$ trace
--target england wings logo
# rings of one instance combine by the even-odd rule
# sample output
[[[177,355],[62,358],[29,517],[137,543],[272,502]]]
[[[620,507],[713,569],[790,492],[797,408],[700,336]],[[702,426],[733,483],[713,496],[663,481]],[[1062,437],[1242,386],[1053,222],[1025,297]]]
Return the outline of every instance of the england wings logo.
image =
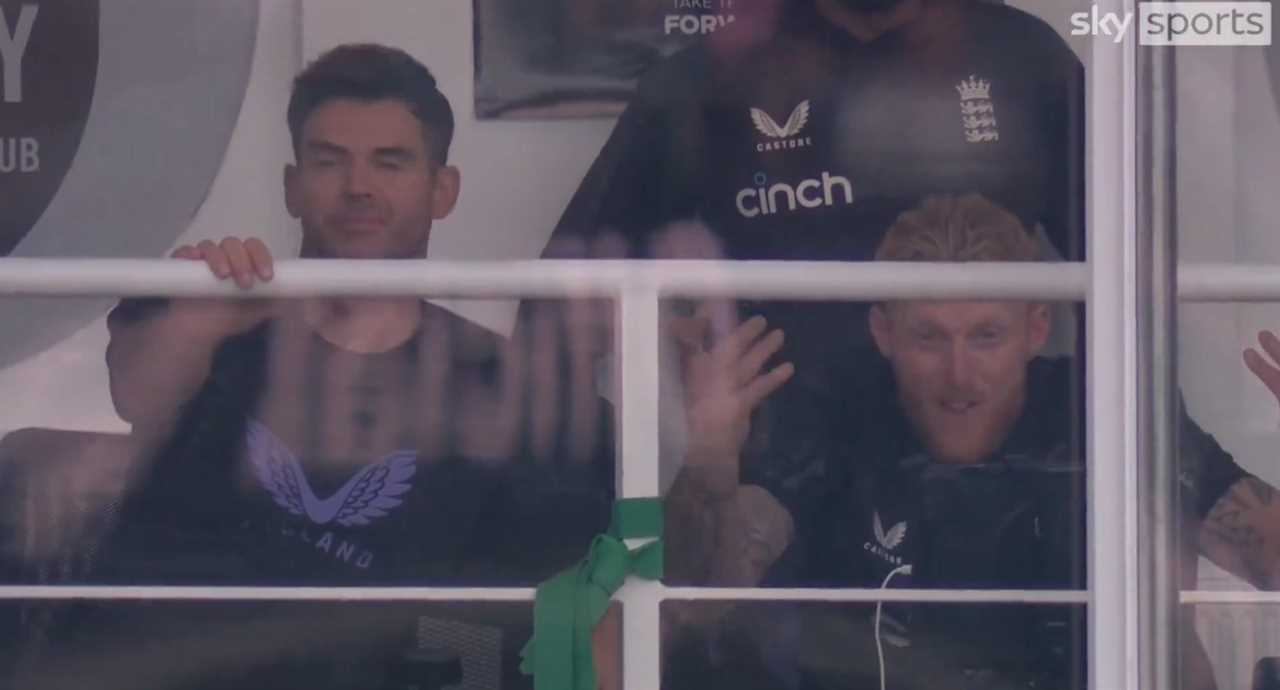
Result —
[[[402,495],[412,489],[409,480],[416,471],[416,453],[409,451],[397,451],[362,468],[333,495],[323,499],[317,497],[310,486],[298,460],[282,441],[263,424],[250,420],[246,436],[248,454],[256,476],[277,505],[294,515],[305,516],[318,526],[335,522],[343,526],[366,525],[402,504]]]
[[[878,512],[873,512],[873,529],[877,542],[885,549],[891,551],[895,549],[902,543],[905,538],[907,530],[907,522],[901,522],[892,527],[887,533],[884,530],[882,522]]]
[[[750,108],[750,114],[755,127],[760,133],[773,138],[782,139],[796,136],[801,132],[808,122],[811,102],[807,99],[799,103],[791,113],[784,125],[779,125],[769,114],[762,110],[754,107]]]

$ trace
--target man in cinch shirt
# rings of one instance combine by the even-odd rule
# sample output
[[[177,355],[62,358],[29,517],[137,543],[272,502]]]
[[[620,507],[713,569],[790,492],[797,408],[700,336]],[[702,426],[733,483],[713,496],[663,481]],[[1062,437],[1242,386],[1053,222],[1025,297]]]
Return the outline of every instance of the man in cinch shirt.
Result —
[[[613,449],[608,408],[597,400],[580,413],[574,433],[530,438],[524,382],[531,357],[508,342],[413,295],[402,298],[322,298],[287,300],[126,300],[110,314],[108,360],[113,401],[145,452],[145,460],[89,578],[94,581],[154,584],[532,586],[582,557],[593,535],[606,530],[612,501]],[[433,223],[449,215],[460,192],[460,172],[447,163],[454,115],[427,68],[399,50],[373,45],[347,45],[322,55],[297,77],[287,115],[297,160],[284,171],[285,204],[301,225],[303,258],[424,259]],[[304,658],[291,658],[272,645],[311,638],[317,618],[289,634],[277,628],[256,653],[185,672],[194,687],[380,688],[385,657],[410,647],[421,606],[401,606],[374,625],[352,607],[329,603],[328,642],[295,650]],[[230,238],[177,248],[176,258],[204,262],[215,275],[246,288],[273,277],[273,260],[262,241]],[[516,673],[516,653],[530,636],[530,609],[492,616],[453,606],[447,616],[502,630],[500,688],[526,687],[531,681]],[[223,632],[260,630],[276,608],[267,604],[228,611]]]
[[[1053,28],[1029,14],[1001,4],[968,0],[778,0],[734,5],[735,20],[649,72],[560,220],[544,255],[551,258],[606,256],[756,260],[869,260],[892,219],[930,193],[980,193],[1014,212],[1028,228],[1039,228],[1045,254],[1083,260],[1083,68]],[[759,313],[788,334],[779,356],[797,364],[796,377],[756,414],[757,434],[791,439],[820,437],[842,388],[857,388],[869,373],[850,349],[871,350],[864,304],[758,302],[739,305],[742,318]],[[812,458],[797,449],[786,458],[774,453],[768,468],[780,477],[804,475]],[[1075,341],[1064,328],[1060,348]]]
[[[852,419],[829,449],[823,495],[812,505],[789,500],[786,489],[740,463],[752,408],[780,388],[800,365],[766,365],[783,337],[761,318],[749,321],[706,350],[696,329],[688,334],[690,454],[667,500],[669,556],[682,567],[672,574],[698,585],[952,588],[961,589],[1084,589],[1086,581],[1084,415],[1070,397],[1072,374],[1067,360],[1040,356],[1050,331],[1047,304],[1024,300],[962,301],[900,300],[873,305],[867,318],[878,354],[873,383],[848,394],[869,399],[861,419]],[[881,607],[839,606],[841,624],[822,634],[788,638],[768,630],[756,638],[760,648],[748,653],[722,639],[688,641],[673,651],[669,688],[698,687],[698,679],[732,671],[739,660],[704,648],[735,649],[747,659],[782,658],[755,687],[864,688],[895,687],[964,688],[1084,688],[1084,608],[1064,606],[890,603]],[[1180,428],[1183,525],[1205,557],[1261,588],[1274,588],[1280,572],[1273,544],[1280,540],[1280,517],[1272,487],[1246,472],[1183,411]],[[1035,261],[1038,248],[1017,217],[979,196],[933,197],[899,218],[888,231],[875,257],[891,261]],[[1250,367],[1280,380],[1255,352]],[[1183,663],[1191,663],[1195,642],[1189,635]],[[786,631],[785,616],[775,614],[775,631]],[[827,652],[799,646],[804,639]]]

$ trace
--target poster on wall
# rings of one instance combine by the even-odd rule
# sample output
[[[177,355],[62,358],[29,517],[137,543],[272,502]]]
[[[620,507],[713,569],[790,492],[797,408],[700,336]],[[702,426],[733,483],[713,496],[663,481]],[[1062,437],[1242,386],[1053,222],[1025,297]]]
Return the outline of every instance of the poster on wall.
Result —
[[[112,0],[0,0],[0,210],[0,257],[47,258],[150,258],[162,256],[187,228],[204,201],[225,157],[246,91],[256,42],[259,0]],[[11,367],[51,347],[102,315],[116,301],[110,297],[84,299],[11,297],[0,300],[0,324],[23,324],[23,328],[0,328],[0,369]]]
[[[85,127],[93,94],[98,65],[99,13],[97,0],[31,3],[0,0],[0,203],[0,256],[9,254],[42,214],[67,173]]]
[[[555,119],[616,115],[624,107],[639,76],[655,62],[739,20],[745,5],[755,0],[597,0],[474,0],[476,60],[475,109],[479,119]]]

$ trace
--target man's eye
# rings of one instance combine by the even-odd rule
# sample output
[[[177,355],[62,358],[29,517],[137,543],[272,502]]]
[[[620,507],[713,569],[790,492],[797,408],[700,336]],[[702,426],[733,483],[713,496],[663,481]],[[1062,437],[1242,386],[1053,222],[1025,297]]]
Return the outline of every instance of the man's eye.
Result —
[[[981,331],[974,335],[974,339],[978,344],[985,345],[996,345],[1003,341],[1003,332],[994,330],[988,330],[986,331]]]
[[[380,158],[376,160],[377,167],[381,169],[393,171],[403,169],[405,166],[403,160],[392,158]]]
[[[318,168],[331,168],[338,165],[338,160],[331,158],[316,158],[312,160],[312,166]]]
[[[920,343],[926,345],[937,345],[942,339],[940,334],[936,332],[922,332],[916,334],[916,340]]]

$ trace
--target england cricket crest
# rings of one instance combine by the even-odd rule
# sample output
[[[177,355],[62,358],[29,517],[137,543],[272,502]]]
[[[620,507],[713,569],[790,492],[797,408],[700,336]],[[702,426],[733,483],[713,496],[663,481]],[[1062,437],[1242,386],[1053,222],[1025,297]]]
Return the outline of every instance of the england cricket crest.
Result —
[[[970,143],[994,142],[999,140],[999,133],[993,103],[990,97],[990,82],[970,74],[969,79],[960,81],[955,87],[960,97],[960,108],[966,141]]]

